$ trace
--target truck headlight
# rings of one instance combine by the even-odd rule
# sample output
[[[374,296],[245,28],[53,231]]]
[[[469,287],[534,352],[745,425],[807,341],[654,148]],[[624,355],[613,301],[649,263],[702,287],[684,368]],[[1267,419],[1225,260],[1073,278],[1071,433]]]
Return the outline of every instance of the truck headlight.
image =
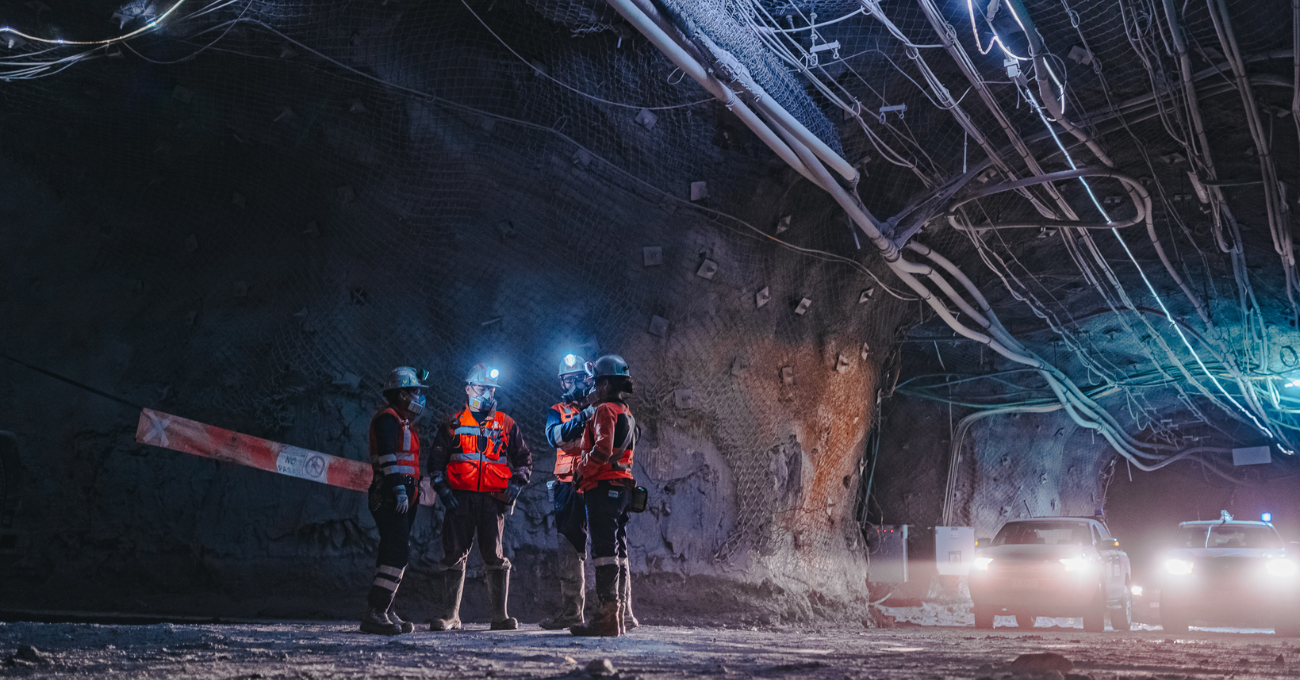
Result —
[[[988,571],[990,565],[993,560],[988,557],[976,557],[972,563],[972,569],[979,571]]]
[[[1190,561],[1178,559],[1170,559],[1165,562],[1165,568],[1168,573],[1181,576],[1189,575],[1193,572],[1194,563]]]
[[[1083,557],[1075,557],[1059,559],[1059,561],[1067,572],[1081,572],[1087,570],[1090,566],[1088,561]]]
[[[1265,566],[1267,573],[1273,576],[1282,577],[1288,577],[1296,575],[1298,570],[1296,564],[1289,559],[1281,558],[1276,558],[1268,561]]]

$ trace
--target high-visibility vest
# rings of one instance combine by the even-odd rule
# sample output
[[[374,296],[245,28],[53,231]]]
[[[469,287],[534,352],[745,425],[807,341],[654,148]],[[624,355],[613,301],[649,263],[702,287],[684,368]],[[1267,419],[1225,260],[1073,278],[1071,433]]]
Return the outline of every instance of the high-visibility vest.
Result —
[[[636,423],[627,405],[619,402],[603,402],[597,405],[595,413],[587,422],[582,440],[582,450],[579,466],[581,471],[580,490],[586,491],[594,487],[597,482],[607,480],[634,479],[632,471],[636,432]],[[609,458],[604,460],[605,452],[596,450],[597,430],[604,430],[603,435],[609,438]]]
[[[455,429],[451,432],[454,445],[446,470],[447,483],[453,488],[460,490],[493,493],[504,491],[507,487],[512,474],[506,455],[509,435],[514,426],[513,420],[503,413],[493,412],[483,423],[478,422],[467,407],[448,424]]]
[[[581,453],[581,436],[572,441],[563,443],[556,451],[556,460],[554,470],[554,475],[557,481],[570,484],[573,480],[573,473]],[[557,412],[562,424],[570,421],[582,411],[567,402],[552,405],[551,409]]]
[[[414,430],[410,421],[402,418],[391,406],[379,412],[372,420],[369,435],[370,460],[374,471],[374,479],[379,480],[389,474],[407,474],[419,480],[420,467],[419,463],[420,447],[418,435]],[[374,424],[384,414],[390,414],[397,419],[401,427],[401,436],[398,438],[396,452],[380,456],[375,435]]]

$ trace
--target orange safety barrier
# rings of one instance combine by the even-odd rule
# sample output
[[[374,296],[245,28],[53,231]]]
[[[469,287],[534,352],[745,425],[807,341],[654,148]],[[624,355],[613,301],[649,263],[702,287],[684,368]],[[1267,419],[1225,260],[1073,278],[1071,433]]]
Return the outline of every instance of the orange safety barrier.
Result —
[[[136,442],[183,452],[358,491],[367,491],[373,475],[371,464],[304,449],[235,432],[149,409],[142,409],[136,435]]]

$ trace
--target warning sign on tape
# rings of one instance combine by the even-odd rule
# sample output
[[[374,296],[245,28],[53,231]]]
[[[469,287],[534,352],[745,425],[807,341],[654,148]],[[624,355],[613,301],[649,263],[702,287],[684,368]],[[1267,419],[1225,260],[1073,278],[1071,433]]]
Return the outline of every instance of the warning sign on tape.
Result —
[[[136,442],[152,445],[339,487],[363,491],[368,490],[372,477],[372,469],[369,464],[283,444],[231,431],[149,409],[143,409],[138,423]]]

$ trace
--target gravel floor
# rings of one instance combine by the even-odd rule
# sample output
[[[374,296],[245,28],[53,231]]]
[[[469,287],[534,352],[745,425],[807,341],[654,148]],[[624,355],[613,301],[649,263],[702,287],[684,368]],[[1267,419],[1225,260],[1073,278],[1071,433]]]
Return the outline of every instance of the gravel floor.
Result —
[[[515,632],[488,632],[483,625],[452,633],[418,632],[392,639],[358,634],[353,623],[277,623],[228,625],[105,625],[78,623],[0,623],[0,677],[253,678],[301,678],[592,677],[588,665],[607,658],[619,678],[674,678],[700,675],[778,678],[1069,678],[1231,678],[1300,676],[1300,642],[1276,637],[1266,631],[1200,631],[1170,639],[1159,629],[1120,633],[1086,634],[1072,628],[1000,629],[976,632],[973,628],[908,626],[890,629],[750,630],[644,626],[619,639],[580,639],[530,626]],[[1020,654],[1058,653],[1073,664],[1068,670],[1058,658],[1039,659],[1039,665],[1011,666]]]

